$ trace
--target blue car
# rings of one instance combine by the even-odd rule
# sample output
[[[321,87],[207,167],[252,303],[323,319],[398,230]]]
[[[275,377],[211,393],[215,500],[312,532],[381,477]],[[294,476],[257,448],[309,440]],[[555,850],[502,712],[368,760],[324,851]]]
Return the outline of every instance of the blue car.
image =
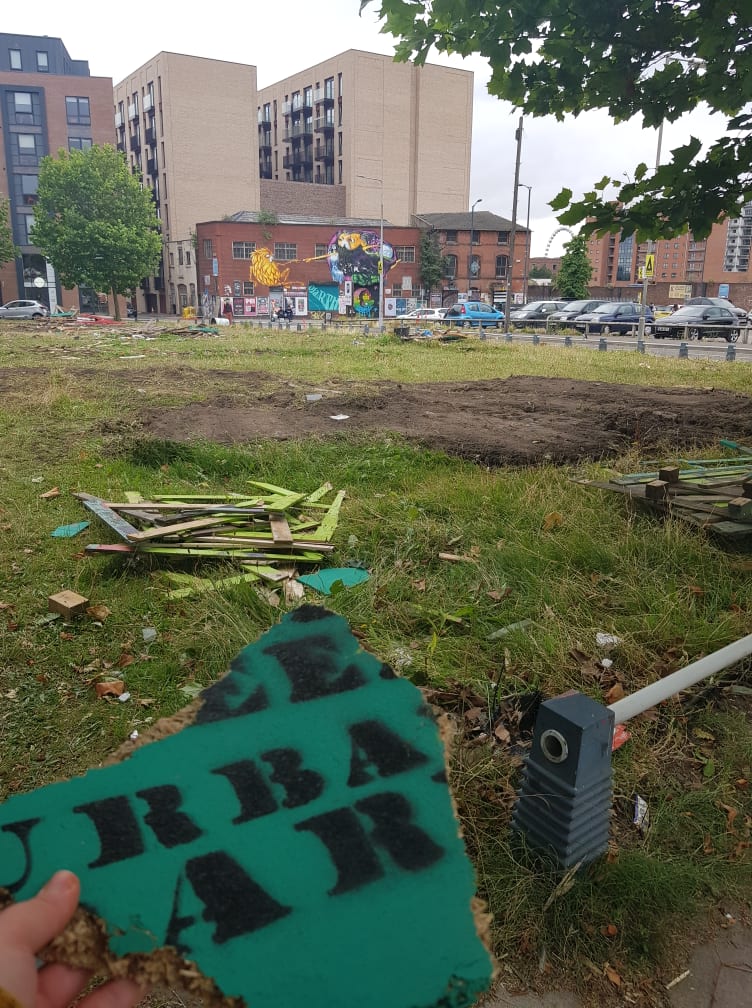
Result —
[[[483,301],[464,301],[452,305],[447,311],[444,318],[446,322],[452,325],[462,326],[466,325],[478,327],[498,327],[500,323],[504,321],[504,313]]]
[[[581,330],[596,333],[623,333],[628,335],[633,325],[638,325],[642,308],[638,302],[607,302],[599,306],[592,311],[579,315],[570,324]],[[645,319],[646,325],[653,324],[654,318],[651,308],[645,307]]]

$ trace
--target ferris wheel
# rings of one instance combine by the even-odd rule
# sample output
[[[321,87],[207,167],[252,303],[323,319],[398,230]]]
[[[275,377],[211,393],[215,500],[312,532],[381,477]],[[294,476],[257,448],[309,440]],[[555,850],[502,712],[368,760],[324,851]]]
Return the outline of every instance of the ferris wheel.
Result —
[[[574,232],[569,228],[565,226],[560,226],[553,232],[548,241],[545,252],[545,257],[548,257],[551,245],[555,237],[562,232],[566,232],[571,238],[575,238]]]

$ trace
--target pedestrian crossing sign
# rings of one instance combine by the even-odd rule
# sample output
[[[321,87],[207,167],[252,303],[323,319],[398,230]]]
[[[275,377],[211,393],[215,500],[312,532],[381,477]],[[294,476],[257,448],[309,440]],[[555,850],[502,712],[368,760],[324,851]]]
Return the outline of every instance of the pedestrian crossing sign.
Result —
[[[647,254],[645,260],[644,275],[646,278],[650,278],[654,277],[654,264],[655,258],[654,254]]]

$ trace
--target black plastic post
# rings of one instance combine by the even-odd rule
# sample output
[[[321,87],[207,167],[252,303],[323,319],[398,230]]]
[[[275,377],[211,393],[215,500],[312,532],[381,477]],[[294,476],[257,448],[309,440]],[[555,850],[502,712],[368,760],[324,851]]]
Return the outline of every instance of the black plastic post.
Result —
[[[512,819],[512,828],[524,835],[528,844],[553,856],[560,866],[566,869],[579,863],[586,864],[598,858],[607,849],[612,795],[611,751],[614,721],[613,713],[601,704],[582,694],[572,693],[542,703],[537,717],[532,748],[526,762],[521,788]]]

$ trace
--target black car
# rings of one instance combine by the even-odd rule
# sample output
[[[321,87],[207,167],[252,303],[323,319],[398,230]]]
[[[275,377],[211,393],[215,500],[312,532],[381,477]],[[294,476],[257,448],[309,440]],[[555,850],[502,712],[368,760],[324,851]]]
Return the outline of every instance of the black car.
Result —
[[[562,308],[550,313],[548,317],[549,321],[554,322],[563,322],[572,320],[581,314],[592,311],[603,304],[607,303],[606,299],[592,299],[590,300],[580,300],[569,302]]]
[[[718,297],[699,296],[691,298],[686,301],[684,307],[689,306],[704,305],[724,308],[732,312],[740,323],[745,324],[748,322],[748,313],[743,309],[736,306],[726,298]]]
[[[737,316],[727,308],[714,305],[696,304],[683,307],[669,315],[658,319],[652,326],[652,332],[656,339],[664,338],[695,339],[700,340],[711,337],[723,337],[729,342],[736,342],[739,334],[739,321]]]
[[[576,317],[572,324],[578,329],[585,330],[585,332],[627,334],[634,326],[638,325],[643,308],[638,302],[605,302],[592,311],[584,313]],[[646,324],[652,325],[654,318],[652,310],[647,305],[644,314]]]

